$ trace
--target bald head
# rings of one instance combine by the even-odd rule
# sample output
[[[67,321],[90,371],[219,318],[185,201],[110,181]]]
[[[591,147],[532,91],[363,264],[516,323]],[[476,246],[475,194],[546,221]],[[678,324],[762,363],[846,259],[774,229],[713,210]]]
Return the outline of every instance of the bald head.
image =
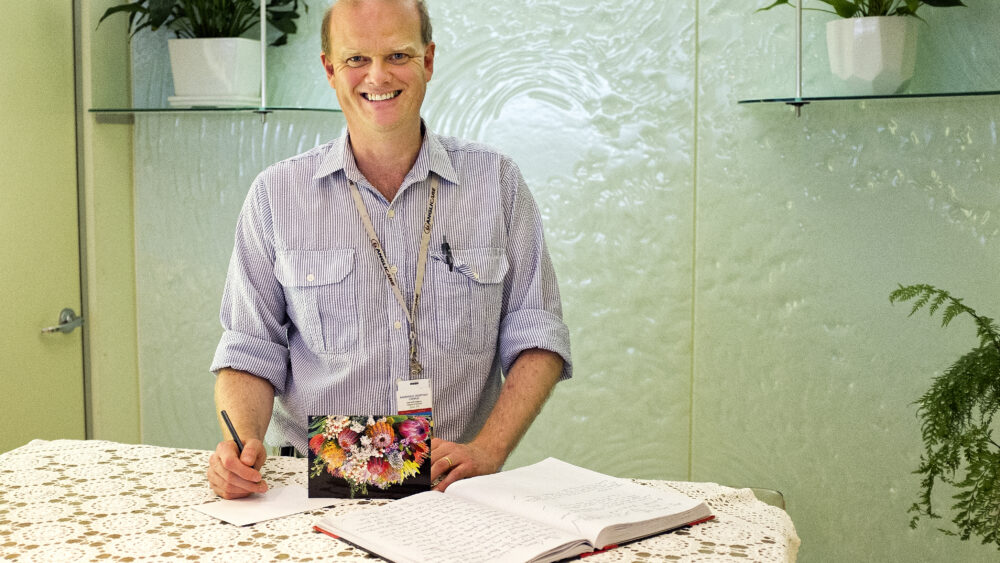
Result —
[[[426,5],[424,0],[336,0],[327,10],[322,21],[321,37],[322,47],[322,51],[326,56],[330,56],[332,15],[339,5],[357,5],[369,2],[384,2],[410,5],[416,10],[420,21],[420,33],[423,46],[429,45],[432,40],[432,28]]]

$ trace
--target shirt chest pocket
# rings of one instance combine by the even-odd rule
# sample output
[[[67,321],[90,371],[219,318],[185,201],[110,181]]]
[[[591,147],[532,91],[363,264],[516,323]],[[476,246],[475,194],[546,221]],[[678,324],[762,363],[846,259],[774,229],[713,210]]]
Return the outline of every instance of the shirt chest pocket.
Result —
[[[502,249],[492,248],[452,250],[452,265],[450,269],[444,255],[439,253],[432,254],[438,342],[445,349],[457,352],[474,353],[495,347],[499,326],[503,297],[503,282],[508,269],[508,263]]]
[[[358,309],[354,271],[355,257],[353,248],[309,251],[293,250],[280,251],[276,254],[275,276],[284,288],[289,317],[309,348],[316,353],[343,353],[355,346],[358,340]]]

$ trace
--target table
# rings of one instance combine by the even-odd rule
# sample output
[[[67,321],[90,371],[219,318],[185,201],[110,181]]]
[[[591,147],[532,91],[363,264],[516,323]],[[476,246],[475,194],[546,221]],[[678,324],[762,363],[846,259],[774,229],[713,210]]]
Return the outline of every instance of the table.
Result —
[[[190,507],[217,499],[206,483],[208,451],[126,444],[93,440],[36,440],[0,456],[0,558],[24,561],[284,561],[373,561],[367,553],[312,530],[312,523],[328,510],[338,514],[389,501],[369,500],[343,500],[331,508],[238,527],[216,520]],[[794,561],[800,542],[789,516],[782,510],[757,501],[749,489],[735,489],[711,483],[634,480],[646,486],[672,489],[707,501],[716,517],[713,521],[633,543],[586,558],[587,563],[676,560],[687,561]],[[271,457],[262,470],[269,485],[306,484],[306,459]]]

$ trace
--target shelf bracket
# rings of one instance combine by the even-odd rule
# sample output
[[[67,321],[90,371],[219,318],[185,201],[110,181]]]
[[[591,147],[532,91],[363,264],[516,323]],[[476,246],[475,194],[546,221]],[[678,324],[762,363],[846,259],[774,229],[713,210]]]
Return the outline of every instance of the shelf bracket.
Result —
[[[785,102],[786,104],[795,107],[795,113],[796,117],[801,117],[801,108],[804,106],[809,104],[811,102],[805,101],[800,98],[795,99],[797,100]]]

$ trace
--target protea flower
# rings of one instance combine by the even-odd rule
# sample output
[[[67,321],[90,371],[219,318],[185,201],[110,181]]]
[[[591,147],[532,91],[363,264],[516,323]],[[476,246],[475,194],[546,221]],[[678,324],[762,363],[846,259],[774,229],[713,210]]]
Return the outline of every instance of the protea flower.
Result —
[[[358,433],[349,428],[342,429],[337,437],[338,442],[341,448],[348,449],[353,445],[358,442]]]
[[[371,439],[372,445],[381,450],[391,445],[395,439],[395,434],[391,425],[387,422],[382,420],[370,426],[367,432]]]
[[[393,469],[384,458],[376,457],[369,458],[367,465],[367,469],[370,474],[374,476],[383,477],[383,478]]]
[[[418,418],[410,418],[400,423],[397,428],[401,436],[405,438],[409,438],[411,442],[421,442],[425,441],[429,432],[429,424],[425,418],[420,417]]]

